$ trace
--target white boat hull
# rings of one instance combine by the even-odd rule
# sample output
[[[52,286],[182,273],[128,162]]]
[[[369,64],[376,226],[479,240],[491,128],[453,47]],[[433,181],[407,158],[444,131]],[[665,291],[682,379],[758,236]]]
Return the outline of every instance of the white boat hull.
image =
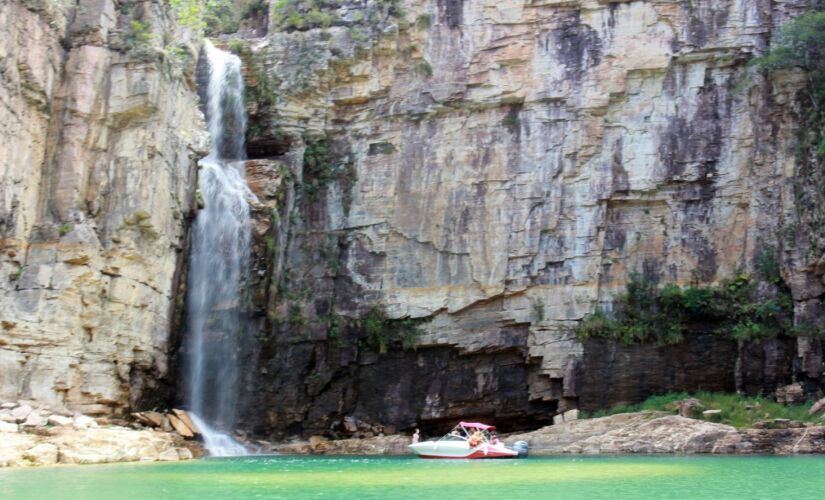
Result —
[[[497,458],[517,458],[519,453],[500,444],[494,444],[496,445],[485,443],[471,449],[466,441],[428,441],[410,445],[409,448],[421,458],[448,459],[474,459]]]

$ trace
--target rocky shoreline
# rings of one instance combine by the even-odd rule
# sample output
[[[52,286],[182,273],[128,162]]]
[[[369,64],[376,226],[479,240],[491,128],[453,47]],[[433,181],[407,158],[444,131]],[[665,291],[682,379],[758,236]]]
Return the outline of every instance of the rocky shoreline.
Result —
[[[520,433],[504,436],[507,444],[522,440],[528,442],[531,455],[584,454],[772,454],[779,455],[825,453],[825,425],[805,426],[797,428],[751,429],[740,429],[727,425],[674,415],[664,412],[641,412],[620,414],[599,418],[567,421],[526,433]],[[394,435],[359,439],[328,440],[317,435],[305,441],[273,445],[273,451],[286,454],[353,455],[395,455],[408,453],[409,437]]]
[[[24,402],[0,404],[0,467],[52,465],[57,464],[92,464],[139,461],[170,461],[187,460],[204,455],[197,441],[186,440],[176,432],[128,427],[116,419],[95,418],[85,415],[39,408]]]
[[[825,425],[786,426],[778,422],[780,428],[738,429],[728,425],[661,412],[650,411],[619,414],[598,418],[565,421],[533,431],[502,436],[506,442],[528,441],[532,456],[571,454],[767,454],[781,455],[825,453]],[[87,416],[56,413],[22,404],[4,403],[0,409],[0,467],[64,464],[92,464],[139,461],[169,461],[186,460],[202,456],[204,452],[199,442],[162,428],[141,428],[139,420],[128,427],[106,419],[94,419]],[[391,434],[361,438],[335,439],[319,436],[283,443],[256,442],[261,452],[300,455],[404,455],[408,453],[409,435]]]

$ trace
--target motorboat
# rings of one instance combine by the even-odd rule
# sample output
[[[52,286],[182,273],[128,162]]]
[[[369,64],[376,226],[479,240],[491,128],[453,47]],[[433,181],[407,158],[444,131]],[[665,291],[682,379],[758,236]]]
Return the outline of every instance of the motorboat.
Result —
[[[499,441],[494,432],[496,427],[476,422],[459,422],[452,431],[439,439],[410,444],[409,448],[421,458],[450,459],[516,458],[520,456],[526,456],[526,443],[520,442],[516,444],[524,447],[522,452],[509,448]]]

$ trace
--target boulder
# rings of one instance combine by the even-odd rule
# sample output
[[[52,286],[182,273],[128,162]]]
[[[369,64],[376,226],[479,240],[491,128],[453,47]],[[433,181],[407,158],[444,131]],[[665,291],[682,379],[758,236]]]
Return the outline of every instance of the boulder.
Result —
[[[710,410],[706,410],[702,412],[702,416],[705,418],[717,418],[721,416],[722,410],[718,409],[712,409]]]
[[[31,412],[23,423],[21,423],[21,427],[39,427],[47,425],[47,419],[42,416],[36,411]]]
[[[309,437],[309,444],[313,449],[318,447],[322,445],[322,443],[329,441],[328,438],[322,436],[316,435]]]
[[[704,406],[701,401],[695,398],[688,398],[688,399],[677,401],[675,404],[678,411],[678,415],[687,418],[696,418],[701,415],[702,411],[704,410]]]
[[[25,421],[32,412],[33,410],[31,406],[27,405],[23,405],[18,407],[11,410],[11,413],[17,423],[21,423]]]
[[[20,431],[17,424],[15,423],[0,421],[0,432],[16,433]]]
[[[33,464],[40,465],[50,465],[58,463],[58,448],[56,445],[49,443],[41,443],[26,451],[22,456],[22,458]]]
[[[98,428],[99,426],[97,422],[92,418],[88,416],[83,415],[79,415],[73,418],[73,428],[79,429]]]
[[[579,416],[579,410],[577,409],[571,409],[563,413],[564,420],[567,422],[568,421],[578,420]]]
[[[180,435],[186,438],[190,438],[194,437],[194,434],[190,428],[179,418],[173,414],[168,414],[167,417],[172,428]]]
[[[779,431],[768,429],[737,429],[728,425],[655,412],[620,414],[599,418],[581,420],[550,426],[525,434],[510,435],[508,440],[523,440],[529,442],[531,453],[537,455],[567,453],[601,454],[610,453],[711,453],[717,454],[742,453],[750,454],[759,453],[771,454],[818,453],[825,452],[825,426]]]
[[[200,434],[200,431],[191,419],[186,411],[178,409],[173,409],[172,412],[176,416],[190,429],[193,434]]]
[[[0,405],[0,409],[12,409],[19,405],[16,404],[18,403],[9,402],[5,402],[1,404]]]
[[[821,412],[825,417],[825,398],[822,398],[813,404],[809,411],[809,415],[813,416]]]
[[[17,423],[17,419],[12,414],[10,410],[6,409],[4,410],[0,410],[0,421],[5,422],[13,423]]]
[[[178,455],[180,460],[190,460],[194,458],[192,452],[188,448],[184,448],[180,447],[182,448],[177,448]]]
[[[58,426],[68,426],[73,424],[73,418],[55,414],[48,417],[47,422],[49,425]]]
[[[806,398],[803,388],[800,383],[794,383],[778,388],[776,391],[776,402],[784,404],[801,404],[805,402]]]
[[[769,424],[770,428],[777,429],[786,429],[790,428],[791,420],[789,419],[775,419]]]
[[[343,427],[345,432],[350,433],[354,433],[358,431],[358,421],[355,417],[350,416],[343,418]]]
[[[162,427],[164,415],[160,413],[153,411],[143,412],[133,413],[132,416],[136,418],[140,422],[150,427]]]

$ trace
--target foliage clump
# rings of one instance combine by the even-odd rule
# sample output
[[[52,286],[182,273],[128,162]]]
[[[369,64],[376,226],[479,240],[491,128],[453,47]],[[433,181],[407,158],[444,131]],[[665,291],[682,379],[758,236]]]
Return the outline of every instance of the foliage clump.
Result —
[[[321,28],[327,28],[334,25],[348,26],[352,29],[361,28],[368,26],[377,28],[385,21],[390,18],[403,18],[405,14],[402,5],[402,0],[380,0],[367,4],[363,11],[358,11],[346,20],[339,17],[338,12],[341,3],[336,0],[277,0],[272,9],[272,19],[275,27],[285,31],[307,30]]]
[[[237,32],[240,27],[240,20],[266,15],[267,0],[243,0],[239,3],[234,0],[166,0],[172,7],[180,24],[189,27],[200,30],[204,30],[207,35],[214,35]]]
[[[389,319],[381,308],[374,306],[360,322],[366,334],[365,346],[375,350],[382,354],[386,353],[391,346],[399,346],[404,349],[414,348],[419,332],[417,325],[422,321],[410,318],[398,319]]]
[[[305,148],[303,162],[303,190],[309,197],[311,201],[318,201],[321,190],[334,181],[344,182],[347,192],[356,179],[355,167],[345,154],[334,154],[331,141],[325,136],[321,135],[306,134],[304,138]]]
[[[621,342],[627,345],[637,343],[676,344],[691,330],[707,330],[738,340],[753,340],[788,335],[808,335],[817,333],[804,326],[793,326],[793,302],[790,292],[781,279],[777,265],[769,263],[772,257],[759,257],[757,267],[762,282],[772,283],[776,289],[772,297],[763,298],[757,296],[758,281],[743,273],[722,281],[718,286],[679,286],[671,283],[661,287],[637,274],[632,275],[625,292],[615,298],[612,312],[598,309],[582,321],[576,329],[577,337],[581,340],[592,338],[605,338]]]
[[[122,34],[123,48],[131,55],[139,60],[148,61],[156,59],[157,53],[153,45],[154,37],[151,30],[151,26],[147,23],[137,19],[131,19]]]
[[[732,393],[722,393],[698,392],[692,395],[685,392],[679,392],[653,396],[641,403],[630,405],[621,405],[605,410],[601,410],[591,413],[582,412],[581,418],[596,418],[623,413],[632,413],[646,411],[663,411],[677,413],[677,402],[690,398],[698,399],[706,409],[719,409],[722,413],[714,421],[740,428],[751,428],[755,422],[776,419],[785,419],[803,422],[817,422],[820,416],[808,414],[812,402],[801,405],[784,405],[758,396],[753,397]]]

